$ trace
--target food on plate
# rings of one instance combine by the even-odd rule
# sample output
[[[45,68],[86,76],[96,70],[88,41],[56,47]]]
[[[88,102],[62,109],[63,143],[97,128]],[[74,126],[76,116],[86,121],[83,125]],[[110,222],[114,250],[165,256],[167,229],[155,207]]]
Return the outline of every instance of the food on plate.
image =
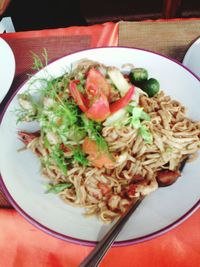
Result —
[[[130,67],[130,69],[125,71],[113,66],[106,66],[100,63],[85,59],[75,64],[72,69],[59,78],[42,79],[42,89],[36,92],[29,90],[19,95],[18,122],[38,122],[40,128],[35,132],[19,131],[19,136],[26,148],[32,150],[40,160],[42,174],[48,178],[48,192],[53,192],[59,195],[66,203],[85,208],[85,215],[97,215],[103,222],[110,222],[121,215],[131,204],[135,198],[149,194],[158,188],[158,181],[170,184],[180,176],[179,167],[182,161],[189,156],[191,160],[195,157],[200,145],[200,124],[186,117],[186,109],[182,104],[168,96],[160,89],[160,85],[156,78],[150,77],[146,69]]]
[[[131,82],[134,84],[138,84],[138,85],[147,80],[148,78],[148,71],[146,69],[142,68],[133,68],[130,72],[129,77],[130,75]]]

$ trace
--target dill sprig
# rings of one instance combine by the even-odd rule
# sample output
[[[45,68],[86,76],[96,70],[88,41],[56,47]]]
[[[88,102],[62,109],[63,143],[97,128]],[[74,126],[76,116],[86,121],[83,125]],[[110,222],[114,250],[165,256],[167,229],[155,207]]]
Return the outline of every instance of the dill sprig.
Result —
[[[108,151],[108,146],[101,133],[102,129],[101,123],[98,123],[89,119],[84,115],[68,92],[68,85],[71,79],[76,79],[75,75],[77,75],[80,81],[79,90],[84,92],[85,83],[85,79],[79,72],[77,73],[70,70],[58,78],[52,77],[46,71],[42,77],[36,76],[31,78],[27,92],[27,99],[26,99],[33,108],[34,113],[27,109],[22,107],[17,111],[18,121],[35,121],[39,122],[41,135],[44,143],[44,147],[49,151],[48,155],[44,158],[40,158],[42,165],[48,168],[53,163],[59,168],[63,175],[67,175],[67,170],[72,162],[76,162],[84,166],[88,166],[88,161],[80,145],[86,136],[96,141],[98,146],[101,151]],[[40,70],[48,64],[48,56],[45,48],[42,54],[38,55],[32,52],[33,62],[32,70]],[[62,149],[62,145],[70,148],[73,153],[67,156],[66,154]]]
[[[35,53],[31,51],[32,56],[33,60],[33,64],[32,68],[33,70],[37,70],[37,71],[45,67],[46,65],[47,67],[48,61],[48,56],[47,51],[44,47],[43,52],[42,54],[41,52],[41,56],[40,56]]]
[[[63,151],[60,148],[60,144],[53,146],[50,152],[50,157],[55,161],[57,165],[64,175],[67,175],[67,163],[65,159]]]
[[[81,164],[81,165],[86,166],[87,166],[89,162],[88,161],[85,154],[82,150],[80,146],[80,145],[76,147],[73,149],[73,154],[74,160]]]

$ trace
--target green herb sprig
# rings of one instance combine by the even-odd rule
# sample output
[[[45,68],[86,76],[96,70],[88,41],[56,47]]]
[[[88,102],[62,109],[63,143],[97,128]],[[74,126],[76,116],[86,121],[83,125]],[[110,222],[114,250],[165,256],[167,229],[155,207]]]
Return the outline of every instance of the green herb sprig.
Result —
[[[51,184],[47,184],[47,189],[46,193],[53,193],[57,194],[65,190],[66,189],[71,188],[72,186],[72,184],[70,183],[60,183],[55,185]]]
[[[46,65],[47,67],[48,61],[48,56],[47,51],[44,47],[43,52],[41,55],[42,56],[40,56],[33,52],[31,52],[33,60],[33,64],[32,68],[33,70],[37,70],[37,71],[45,67]]]

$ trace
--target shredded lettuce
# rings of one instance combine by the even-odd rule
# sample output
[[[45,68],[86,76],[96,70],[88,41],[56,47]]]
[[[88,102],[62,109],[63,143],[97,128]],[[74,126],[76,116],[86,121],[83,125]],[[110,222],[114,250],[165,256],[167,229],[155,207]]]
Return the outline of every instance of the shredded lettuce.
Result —
[[[141,117],[140,117],[142,120],[149,121],[151,120],[151,118],[147,113],[142,110]]]
[[[108,70],[108,75],[111,80],[116,87],[119,91],[121,95],[122,96],[123,96],[127,93],[130,88],[131,85],[130,85],[124,77],[122,73],[121,73],[119,69],[115,68],[112,68]]]
[[[120,122],[123,122],[124,119],[126,119],[127,112],[125,108],[123,108],[119,110],[112,115],[107,118],[106,120],[103,124],[104,126],[119,125],[120,125]]]
[[[138,107],[133,107],[132,109],[131,124],[135,129],[137,129],[141,127],[141,120],[140,122],[142,111],[143,111],[142,108]]]
[[[139,128],[139,133],[142,137],[144,141],[148,144],[152,144],[153,140],[153,136],[152,135],[148,129],[145,125],[141,125],[140,130]]]
[[[130,126],[131,124],[134,128],[139,130],[139,135],[141,135],[144,141],[149,144],[152,144],[153,140],[153,137],[151,133],[148,129],[142,122],[143,121],[150,121],[151,119],[149,115],[145,112],[144,112],[143,108],[137,106],[129,105],[127,110],[128,110],[131,116],[130,116],[129,120]]]

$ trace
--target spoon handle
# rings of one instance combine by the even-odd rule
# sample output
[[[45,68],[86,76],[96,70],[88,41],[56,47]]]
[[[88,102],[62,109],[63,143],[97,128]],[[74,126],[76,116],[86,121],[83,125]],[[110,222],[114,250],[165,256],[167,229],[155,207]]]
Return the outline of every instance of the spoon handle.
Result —
[[[106,253],[107,251],[113,243],[119,233],[131,215],[136,209],[142,201],[144,198],[145,197],[141,197],[137,199],[124,214],[113,226],[103,238],[96,246],[90,254],[83,260],[79,266],[80,267],[97,267],[103,257]]]

